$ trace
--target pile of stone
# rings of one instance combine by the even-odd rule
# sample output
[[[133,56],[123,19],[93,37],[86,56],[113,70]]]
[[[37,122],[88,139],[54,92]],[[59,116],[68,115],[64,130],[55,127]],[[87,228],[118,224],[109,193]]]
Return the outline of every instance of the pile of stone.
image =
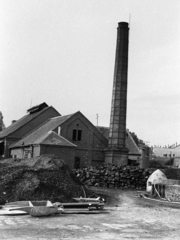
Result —
[[[84,189],[82,184],[73,174],[68,167],[64,162],[64,161],[53,155],[45,155],[40,157],[28,159],[5,159],[0,162],[0,204],[3,204],[7,202],[29,200],[40,200],[49,200],[53,202],[72,202],[73,197],[88,196],[87,189]]]
[[[91,167],[80,169],[74,170],[74,173],[76,177],[78,177],[81,182],[88,186],[116,188],[121,188],[140,189],[145,189],[146,187],[146,182],[149,177],[154,170],[140,169],[139,167],[135,166],[118,166],[104,165],[102,166]]]

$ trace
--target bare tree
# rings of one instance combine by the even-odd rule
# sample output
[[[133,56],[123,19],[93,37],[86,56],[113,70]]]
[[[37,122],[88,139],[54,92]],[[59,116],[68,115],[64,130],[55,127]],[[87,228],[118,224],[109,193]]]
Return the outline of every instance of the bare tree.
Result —
[[[4,130],[5,129],[5,125],[3,121],[3,115],[1,111],[0,112],[0,131]]]

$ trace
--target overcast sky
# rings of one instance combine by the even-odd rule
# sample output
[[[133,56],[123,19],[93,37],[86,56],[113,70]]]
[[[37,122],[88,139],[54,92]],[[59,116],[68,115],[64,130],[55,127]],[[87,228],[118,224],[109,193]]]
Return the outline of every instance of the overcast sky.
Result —
[[[135,132],[139,138],[148,141],[150,145],[165,145],[180,142],[180,17],[180,0],[174,0],[98,0],[0,0],[0,110],[3,114],[5,125],[9,126],[12,120],[16,120],[26,114],[26,110],[31,106],[45,102],[55,108],[63,115],[73,113],[80,110],[92,123],[96,125],[96,114],[99,113],[99,126],[109,126],[116,43],[118,22],[128,21],[131,13],[130,22],[129,59],[128,80],[127,127],[130,131]]]

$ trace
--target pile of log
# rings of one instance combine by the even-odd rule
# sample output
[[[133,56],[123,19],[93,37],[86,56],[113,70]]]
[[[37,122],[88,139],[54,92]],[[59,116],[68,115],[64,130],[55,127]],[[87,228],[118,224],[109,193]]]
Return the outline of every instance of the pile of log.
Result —
[[[148,178],[154,170],[142,169],[136,166],[114,166],[104,165],[102,166],[91,167],[80,169],[74,170],[74,173],[77,178],[87,186],[103,187],[112,188],[121,188],[140,189],[145,189],[146,187],[146,182]]]

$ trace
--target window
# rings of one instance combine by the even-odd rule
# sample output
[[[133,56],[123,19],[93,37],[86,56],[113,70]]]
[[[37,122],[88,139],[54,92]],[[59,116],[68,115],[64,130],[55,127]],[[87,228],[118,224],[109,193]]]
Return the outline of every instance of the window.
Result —
[[[82,134],[82,130],[73,129],[73,133],[72,140],[75,141],[81,141]]]

